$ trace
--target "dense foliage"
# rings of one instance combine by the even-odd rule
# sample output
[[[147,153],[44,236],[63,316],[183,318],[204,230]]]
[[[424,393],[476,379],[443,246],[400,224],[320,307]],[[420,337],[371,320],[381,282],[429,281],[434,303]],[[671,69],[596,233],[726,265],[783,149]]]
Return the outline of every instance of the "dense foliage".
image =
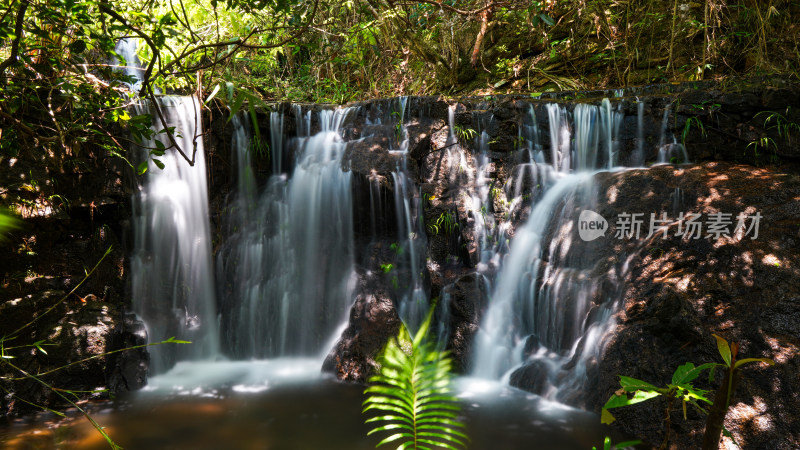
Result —
[[[61,164],[77,164],[75,156],[100,148],[115,154],[127,145],[114,130],[120,124],[145,134],[150,120],[130,118],[124,107],[129,100],[127,78],[116,68],[124,61],[113,51],[120,38],[138,39],[143,81],[134,88],[141,96],[172,90],[199,92],[204,99],[217,86],[255,93],[265,99],[344,102],[360,98],[403,94],[456,93],[615,87],[659,81],[698,79],[733,74],[785,73],[796,77],[800,56],[798,44],[800,1],[712,0],[704,3],[631,0],[496,1],[492,0],[351,0],[342,3],[322,0],[4,0],[0,10],[0,146],[3,157],[16,157],[23,148],[38,158],[50,158],[60,170],[78,170]],[[216,100],[233,100],[234,95],[217,95]]]

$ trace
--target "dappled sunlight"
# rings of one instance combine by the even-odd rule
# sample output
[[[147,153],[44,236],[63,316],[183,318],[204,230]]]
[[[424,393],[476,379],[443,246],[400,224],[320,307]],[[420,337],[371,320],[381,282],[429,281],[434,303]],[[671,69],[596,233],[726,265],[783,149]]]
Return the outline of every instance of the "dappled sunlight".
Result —
[[[616,203],[617,196],[618,190],[616,186],[612,185],[613,186],[610,186],[607,192],[607,200],[609,204],[613,204]]]
[[[784,342],[774,337],[767,336],[762,332],[763,337],[765,341],[769,346],[772,351],[770,357],[777,363],[787,363],[790,359],[795,357],[798,353],[798,349],[797,345],[789,342]]]
[[[735,424],[731,429],[738,429],[752,427],[761,432],[772,430],[774,426],[772,414],[767,413],[768,409],[767,405],[763,399],[759,397],[753,397],[753,405],[742,402],[732,405],[726,417],[726,423]]]

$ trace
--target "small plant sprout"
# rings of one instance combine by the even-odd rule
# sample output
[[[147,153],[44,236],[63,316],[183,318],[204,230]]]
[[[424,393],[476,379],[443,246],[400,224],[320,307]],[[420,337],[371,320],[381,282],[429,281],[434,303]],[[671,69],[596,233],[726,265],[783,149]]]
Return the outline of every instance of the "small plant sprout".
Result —
[[[477,134],[476,130],[469,128],[465,128],[458,125],[454,125],[454,131],[456,136],[462,141],[467,141],[473,139]]]
[[[440,214],[432,223],[428,224],[428,229],[433,235],[437,235],[441,232],[448,236],[454,234],[459,225],[457,220],[454,214],[448,211]]]
[[[641,441],[637,440],[628,441],[622,442],[616,444],[612,444],[611,438],[606,436],[604,440],[603,446],[603,450],[612,450],[621,449],[632,446],[637,445],[641,443]],[[597,450],[597,447],[592,446],[592,450]]]
[[[610,424],[616,420],[609,410],[639,403],[661,396],[666,397],[668,402],[665,414],[666,432],[661,448],[667,448],[671,425],[670,411],[674,400],[680,400],[684,419],[687,419],[687,406],[691,406],[701,413],[707,416],[703,445],[704,450],[717,450],[721,434],[733,439],[732,434],[724,428],[723,422],[729,408],[738,369],[743,365],[751,363],[765,363],[773,366],[774,361],[768,358],[748,358],[736,360],[739,347],[737,343],[730,344],[720,336],[714,335],[719,353],[724,363],[708,363],[697,366],[689,362],[676,369],[670,383],[663,387],[659,387],[635,378],[620,376],[620,388],[605,404],[601,412],[601,423]],[[726,374],[722,384],[717,392],[713,402],[707,397],[709,391],[695,387],[694,383],[703,371],[709,370],[709,382],[713,381],[716,367],[726,367]]]

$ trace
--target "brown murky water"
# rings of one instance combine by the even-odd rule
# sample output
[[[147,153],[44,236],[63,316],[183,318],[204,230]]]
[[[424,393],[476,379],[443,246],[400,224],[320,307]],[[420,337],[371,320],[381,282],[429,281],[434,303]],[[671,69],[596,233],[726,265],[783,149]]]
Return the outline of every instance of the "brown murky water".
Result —
[[[373,449],[382,437],[366,435],[369,429],[361,412],[363,386],[342,383],[324,378],[308,379],[298,376],[295,382],[286,379],[272,387],[246,387],[235,382],[214,389],[182,388],[167,394],[161,391],[137,393],[112,405],[95,405],[93,416],[124,449],[269,449],[280,450],[299,449],[362,450]],[[464,402],[464,418],[472,449],[528,449],[589,450],[594,445],[601,448],[604,435],[618,436],[608,428],[601,425],[598,416],[545,401],[533,395],[492,382],[462,379],[458,383],[459,396]],[[5,449],[44,449],[55,448],[106,449],[108,445],[100,434],[84,419],[74,415],[59,424],[50,422],[44,416],[28,424],[17,424],[0,429],[0,446]]]

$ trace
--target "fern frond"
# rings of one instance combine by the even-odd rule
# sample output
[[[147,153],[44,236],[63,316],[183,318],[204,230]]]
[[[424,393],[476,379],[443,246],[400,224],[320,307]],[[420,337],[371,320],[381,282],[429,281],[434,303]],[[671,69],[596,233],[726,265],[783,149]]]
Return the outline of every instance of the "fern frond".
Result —
[[[370,395],[363,403],[363,412],[379,411],[384,414],[366,419],[367,423],[383,424],[372,429],[367,435],[389,431],[393,433],[380,442],[378,446],[399,441],[398,449],[411,449],[444,448],[455,450],[465,448],[468,437],[464,432],[464,424],[459,419],[460,404],[452,392],[451,362],[448,353],[439,351],[427,338],[432,314],[432,309],[413,339],[404,327],[396,338],[390,339],[378,359],[381,365],[379,373],[368,380],[372,384],[363,392]]]

